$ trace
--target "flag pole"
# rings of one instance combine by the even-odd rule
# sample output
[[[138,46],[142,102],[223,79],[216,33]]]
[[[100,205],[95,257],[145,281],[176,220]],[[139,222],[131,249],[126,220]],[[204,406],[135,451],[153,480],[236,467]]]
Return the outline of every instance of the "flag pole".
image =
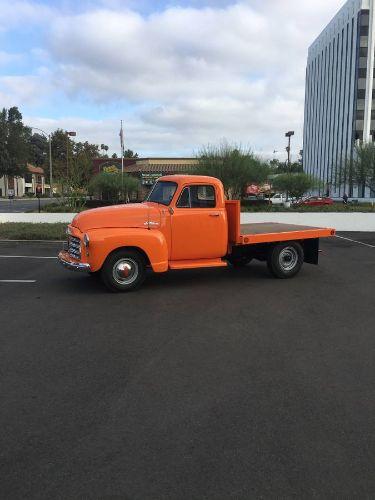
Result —
[[[122,196],[124,196],[124,148],[123,129],[123,120],[121,120],[120,140],[121,142],[121,172],[122,192]]]

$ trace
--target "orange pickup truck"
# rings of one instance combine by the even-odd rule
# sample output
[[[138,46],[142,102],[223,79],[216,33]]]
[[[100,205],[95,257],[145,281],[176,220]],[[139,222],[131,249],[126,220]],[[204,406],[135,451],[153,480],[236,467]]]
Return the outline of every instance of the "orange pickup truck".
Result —
[[[240,201],[226,201],[222,183],[214,177],[187,175],[163,176],[157,181],[145,202],[100,208],[85,211],[77,215],[67,229],[68,239],[67,247],[59,253],[59,262],[68,269],[101,274],[104,283],[112,291],[127,291],[135,289],[144,282],[147,267],[158,273],[170,270],[247,265],[253,258],[266,262],[271,273],[278,278],[290,278],[298,273],[303,263],[318,264],[319,238],[334,236],[335,229],[275,223],[240,224]]]

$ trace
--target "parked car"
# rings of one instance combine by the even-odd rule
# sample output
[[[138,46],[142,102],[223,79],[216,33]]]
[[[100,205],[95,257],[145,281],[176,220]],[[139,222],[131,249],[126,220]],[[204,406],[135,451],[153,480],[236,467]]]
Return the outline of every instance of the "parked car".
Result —
[[[280,205],[286,202],[286,196],[285,194],[275,193],[270,199],[271,204],[274,205]]]
[[[333,205],[333,201],[332,199],[328,197],[311,196],[300,200],[296,205],[315,206]]]
[[[255,206],[265,206],[270,205],[270,200],[262,195],[256,196],[250,196],[252,195],[245,197],[242,201],[242,205],[250,207]]]
[[[288,200],[286,194],[275,193],[270,199],[270,203],[273,205],[279,205],[283,204],[287,201],[294,203],[295,199],[294,197],[288,196]]]

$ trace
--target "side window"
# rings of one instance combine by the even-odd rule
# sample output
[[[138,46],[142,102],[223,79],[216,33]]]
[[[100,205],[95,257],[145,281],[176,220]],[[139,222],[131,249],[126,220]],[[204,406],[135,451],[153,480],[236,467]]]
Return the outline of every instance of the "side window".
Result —
[[[194,185],[189,187],[184,188],[180,195],[180,196],[176,205],[177,208],[213,208],[216,206],[215,191],[214,187],[211,185]]]
[[[190,208],[190,189],[187,187],[185,187],[181,193],[177,203],[176,206],[178,208]]]
[[[213,208],[216,206],[215,191],[213,185],[197,185],[195,186],[191,186],[190,188],[191,208]]]

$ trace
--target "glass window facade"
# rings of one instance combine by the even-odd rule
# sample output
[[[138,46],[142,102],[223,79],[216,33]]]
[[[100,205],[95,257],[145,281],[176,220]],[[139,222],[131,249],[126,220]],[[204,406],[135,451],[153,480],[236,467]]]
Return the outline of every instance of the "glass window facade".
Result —
[[[369,75],[374,79],[375,71],[369,62],[370,46],[370,13],[368,9],[361,9],[361,1],[349,0],[310,48],[306,73],[305,114],[304,129],[304,169],[308,174],[318,178],[323,182],[319,194],[328,192],[333,196],[341,197],[344,192],[353,193],[353,185],[350,169],[344,169],[343,164],[352,160],[355,140],[362,140],[369,132],[369,126],[375,137],[375,113],[368,109],[366,94],[370,93],[370,106],[375,105],[375,81],[371,98]]]

